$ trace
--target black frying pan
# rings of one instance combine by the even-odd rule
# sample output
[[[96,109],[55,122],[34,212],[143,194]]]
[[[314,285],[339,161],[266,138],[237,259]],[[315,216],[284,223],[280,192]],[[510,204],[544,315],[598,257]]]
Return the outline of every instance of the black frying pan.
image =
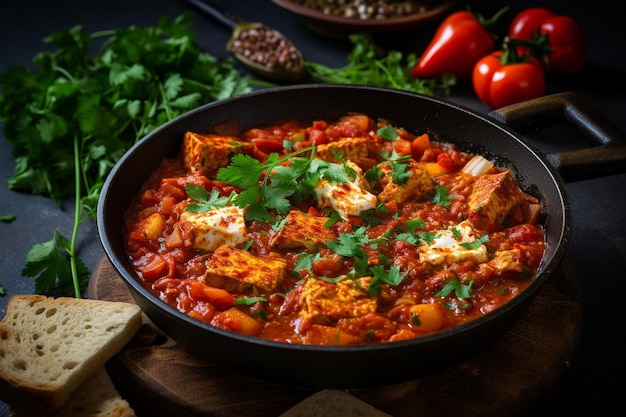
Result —
[[[537,292],[554,272],[564,256],[571,233],[570,206],[563,182],[626,172],[626,137],[609,121],[572,94],[554,95],[497,110],[488,117],[439,99],[402,91],[372,87],[325,84],[281,87],[269,89],[206,105],[181,116],[150,133],[125,154],[107,178],[98,207],[98,230],[106,254],[127,285],[137,303],[158,327],[185,348],[223,367],[254,377],[294,385],[343,388],[381,385],[410,379],[455,363],[492,342],[510,328],[530,304]],[[462,150],[480,154],[513,171],[524,191],[541,199],[547,247],[537,276],[528,288],[507,304],[485,316],[452,329],[414,339],[390,343],[353,346],[328,346],[290,345],[241,335],[212,327],[177,311],[155,297],[139,283],[125,254],[122,231],[123,213],[143,183],[164,157],[176,157],[185,131],[207,132],[217,125],[238,125],[240,129],[291,119],[311,120],[318,119],[335,119],[349,112],[360,112],[375,118],[386,118],[395,125],[414,132],[429,131],[444,140],[456,143]],[[582,129],[594,147],[565,153],[543,155],[518,134],[505,125],[519,126],[555,116],[563,117]]]

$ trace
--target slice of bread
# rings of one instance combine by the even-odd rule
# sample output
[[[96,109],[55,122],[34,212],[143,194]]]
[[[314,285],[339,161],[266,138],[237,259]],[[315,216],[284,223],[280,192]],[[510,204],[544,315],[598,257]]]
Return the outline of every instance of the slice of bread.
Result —
[[[104,367],[103,367],[83,383],[59,409],[50,411],[35,410],[36,411],[13,408],[12,407],[10,417],[127,417],[137,417],[129,403],[120,396]]]
[[[337,416],[346,417],[391,417],[391,415],[387,414],[344,391],[333,389],[324,389],[304,399],[279,416],[280,417],[333,417]]]
[[[80,385],[104,366],[105,362],[118,352],[138,331],[142,322],[141,310],[136,304],[64,297],[56,298],[37,295],[13,295],[8,302],[5,316],[0,323],[0,400],[18,408],[31,408],[35,405],[47,409],[58,409]]]

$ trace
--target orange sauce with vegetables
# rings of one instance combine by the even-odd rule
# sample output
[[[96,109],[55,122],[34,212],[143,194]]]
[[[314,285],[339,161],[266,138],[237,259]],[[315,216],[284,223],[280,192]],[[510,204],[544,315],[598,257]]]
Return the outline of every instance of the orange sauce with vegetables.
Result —
[[[355,113],[334,121],[320,120],[305,124],[296,121],[256,127],[233,136],[187,132],[178,158],[165,160],[147,181],[125,215],[126,250],[142,284],[166,303],[196,319],[233,332],[287,343],[324,345],[378,343],[417,337],[459,325],[491,312],[522,292],[535,276],[545,249],[537,200],[521,191],[512,174],[482,158],[460,151],[453,144],[440,141],[426,132],[411,133],[386,121]]]

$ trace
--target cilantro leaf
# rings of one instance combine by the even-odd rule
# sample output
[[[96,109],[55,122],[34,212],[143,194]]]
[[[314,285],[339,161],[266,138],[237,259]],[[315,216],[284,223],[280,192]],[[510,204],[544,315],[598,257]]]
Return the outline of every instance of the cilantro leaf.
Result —
[[[452,86],[456,84],[456,78],[452,75],[445,75],[438,79],[433,78],[425,79],[413,77],[410,72],[419,59],[416,54],[412,53],[405,55],[401,52],[396,50],[386,50],[374,43],[371,34],[350,34],[349,39],[354,47],[348,56],[348,64],[339,68],[331,68],[319,63],[305,61],[305,66],[310,76],[312,82],[323,83],[353,84],[370,85],[394,88],[433,96],[438,90],[448,94]]]
[[[385,125],[377,130],[377,134],[383,138],[384,139],[392,141],[393,141],[399,138],[397,131],[390,125]]]
[[[482,235],[481,237],[477,239],[473,242],[466,242],[460,243],[460,247],[461,246],[467,249],[474,249],[478,248],[483,244],[489,241],[489,239],[488,235]]]
[[[431,201],[436,204],[442,207],[448,207],[451,203],[451,199],[448,191],[445,187],[441,186],[435,186],[435,194],[432,199]]]
[[[411,171],[407,172],[408,165],[403,163],[389,162],[389,166],[393,169],[390,174],[393,181],[397,184],[401,185],[406,184],[412,173]]]
[[[471,297],[471,288],[473,284],[473,280],[469,280],[467,284],[462,284],[456,277],[454,279],[447,281],[443,288],[434,296],[439,297],[445,297],[449,295],[454,291],[457,298],[461,299],[465,299]]]
[[[277,220],[268,209],[274,209],[280,214],[286,214],[291,204],[287,198],[297,193],[301,183],[298,179],[305,178],[312,161],[315,147],[311,146],[291,153],[279,158],[278,153],[271,153],[264,163],[244,154],[234,155],[229,165],[218,170],[217,179],[231,185],[236,186],[244,190],[233,199],[233,203],[242,208],[248,207],[245,216],[246,220],[254,220],[274,222]],[[296,155],[310,153],[308,158],[300,158]],[[280,165],[287,161],[291,161],[291,165]]]
[[[365,254],[361,246],[368,244],[370,240],[366,233],[368,227],[359,227],[357,230],[351,233],[341,233],[337,241],[331,241],[327,242],[327,246],[339,255],[351,257],[364,256]]]
[[[210,194],[207,191],[203,186],[187,183],[185,186],[187,193],[191,198],[199,202],[200,203],[193,203],[188,205],[185,210],[189,212],[202,213],[217,208],[226,206],[236,194],[234,193],[229,197],[222,197],[217,190],[212,190]]]
[[[34,245],[27,255],[26,263],[21,272],[23,276],[36,278],[35,283],[35,291],[39,293],[46,293],[58,288],[63,288],[64,294],[71,295],[73,290],[72,275],[70,264],[67,260],[70,248],[70,241],[64,237],[56,230],[53,239],[46,242]],[[89,271],[85,264],[80,260],[77,262],[78,268],[78,275],[84,286],[88,277]]]

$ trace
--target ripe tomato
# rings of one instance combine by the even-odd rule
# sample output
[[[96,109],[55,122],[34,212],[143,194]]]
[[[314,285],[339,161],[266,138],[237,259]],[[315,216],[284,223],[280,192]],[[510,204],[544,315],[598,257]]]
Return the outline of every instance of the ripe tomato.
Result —
[[[587,61],[587,48],[586,41],[581,27],[572,17],[561,15],[556,15],[550,10],[539,7],[534,7],[521,11],[512,21],[508,33],[510,37],[533,42],[536,56],[545,60],[545,70],[550,73],[577,73],[583,69]]]
[[[472,75],[472,83],[477,96],[484,102],[490,106],[496,108],[539,97],[545,93],[545,75],[538,59],[532,58],[526,62],[521,62],[506,64],[502,62],[503,51],[496,51],[477,62]]]

